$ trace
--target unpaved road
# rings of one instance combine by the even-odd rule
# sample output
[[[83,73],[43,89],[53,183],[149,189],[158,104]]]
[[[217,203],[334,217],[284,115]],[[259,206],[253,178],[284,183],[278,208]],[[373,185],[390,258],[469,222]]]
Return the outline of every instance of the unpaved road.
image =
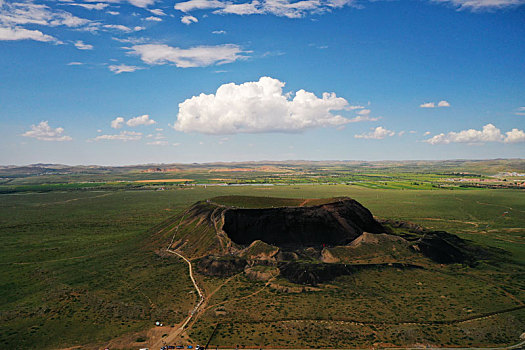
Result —
[[[185,328],[193,318],[199,311],[205,300],[204,295],[202,291],[198,285],[194,277],[193,272],[193,268],[190,260],[178,252],[167,248],[166,251],[170,253],[178,256],[185,261],[188,265],[190,278],[199,296],[199,300],[188,316],[184,321],[184,322],[175,328],[171,328],[167,329],[166,333],[167,335],[159,339],[148,347],[151,349],[160,349],[162,346],[167,345],[180,344],[180,335],[184,332]]]

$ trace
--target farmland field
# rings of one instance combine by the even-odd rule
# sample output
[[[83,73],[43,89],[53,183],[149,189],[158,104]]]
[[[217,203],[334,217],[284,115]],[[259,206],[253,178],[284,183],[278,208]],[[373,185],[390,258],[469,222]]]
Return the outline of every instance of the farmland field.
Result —
[[[482,310],[487,312],[515,307],[524,299],[523,277],[525,258],[525,201],[521,190],[461,189],[376,189],[358,185],[284,185],[278,186],[220,187],[184,187],[161,191],[104,190],[29,192],[0,195],[0,233],[3,244],[0,248],[0,340],[2,348],[28,348],[32,344],[39,344],[41,348],[58,348],[86,344],[102,344],[124,334],[143,334],[158,318],[172,326],[182,321],[196,301],[187,272],[187,266],[175,256],[162,254],[163,242],[155,239],[155,227],[197,201],[217,196],[246,195],[292,198],[318,198],[340,196],[351,196],[370,209],[377,217],[409,221],[434,229],[445,230],[481,244],[506,250],[514,270],[484,275],[483,267],[459,272],[488,277],[491,287],[483,290],[484,283],[471,278],[462,293],[477,290],[490,296]],[[258,309],[264,307],[266,298],[273,298],[276,303],[266,311],[265,323],[258,327],[238,323],[252,320],[244,318],[237,320],[228,316],[232,336],[240,342],[252,341],[266,344],[268,339],[279,339],[278,346],[291,346],[290,340],[304,333],[304,342],[318,341],[321,346],[329,346],[329,338],[317,340],[311,336],[327,325],[297,321],[276,320],[274,312],[294,313],[294,309],[287,309],[290,296],[282,298],[283,305],[267,290],[254,302]],[[525,324],[522,308],[483,323],[479,327],[491,328],[490,322],[510,324],[505,331],[499,330],[484,338],[487,344],[516,344]],[[374,342],[394,343],[406,329],[396,331],[386,326],[368,325],[357,330],[355,345],[362,344],[363,337],[374,337]],[[217,303],[247,293],[259,285],[238,279],[232,286],[241,288],[214,295]],[[206,316],[189,331],[192,338],[202,342],[209,335],[214,319]],[[437,316],[449,318],[468,312],[467,299],[453,308],[436,309]],[[435,284],[414,292],[414,296],[434,293],[437,298],[446,293],[454,293],[454,288],[447,291],[436,280]],[[349,298],[335,290],[333,295],[324,296],[313,293],[302,302],[322,303],[324,298]],[[443,335],[452,335],[460,344],[469,345],[468,339],[461,340],[465,332],[447,325]],[[374,280],[365,275],[357,276],[364,289],[361,297],[374,290]],[[353,326],[344,328],[347,316],[327,332],[352,332]],[[386,310],[393,305],[400,311],[407,300],[397,297],[385,304]],[[246,304],[231,303],[229,310],[238,310],[232,315],[243,315]],[[444,336],[434,335],[426,340],[455,345],[454,340],[444,341]],[[416,283],[421,279],[416,272],[406,272],[405,280]],[[354,316],[361,319],[366,310],[347,304],[356,310]],[[217,339],[227,339],[228,328],[220,328]],[[390,276],[387,283],[393,283],[387,288],[396,291],[395,276]],[[424,305],[418,319],[424,320],[429,310]],[[394,310],[393,319],[408,316]],[[337,314],[327,309],[326,319]],[[299,314],[296,319],[313,317]]]

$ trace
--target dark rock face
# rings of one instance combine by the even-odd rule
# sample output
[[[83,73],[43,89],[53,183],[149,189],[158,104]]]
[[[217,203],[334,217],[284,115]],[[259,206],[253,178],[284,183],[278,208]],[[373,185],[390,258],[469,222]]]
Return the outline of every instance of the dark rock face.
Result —
[[[464,240],[455,235],[442,231],[432,231],[427,233],[421,238],[417,244],[417,246],[422,253],[437,263],[447,264],[454,263],[462,263],[471,265],[475,263],[477,254],[478,256],[483,250],[469,244]]]
[[[206,256],[198,261],[197,265],[199,272],[210,276],[227,277],[242,272],[247,263],[245,259],[240,258],[236,257],[226,257]]]
[[[248,245],[255,240],[260,240],[266,243],[278,246],[289,246],[294,247],[298,246],[343,245],[349,243],[364,232],[377,233],[385,232],[383,226],[375,220],[369,210],[353,199],[343,199],[336,202],[318,206],[257,209],[229,209],[225,211],[223,229],[236,244]]]

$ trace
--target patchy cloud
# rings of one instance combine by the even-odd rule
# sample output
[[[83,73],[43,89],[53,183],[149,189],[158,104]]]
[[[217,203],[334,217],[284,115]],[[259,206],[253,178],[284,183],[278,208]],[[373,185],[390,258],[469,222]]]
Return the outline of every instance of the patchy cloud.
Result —
[[[80,27],[89,24],[91,21],[87,19],[77,17],[68,12],[51,8],[46,5],[36,4],[29,2],[18,2],[12,3],[4,2],[0,2],[0,22],[10,26],[31,24],[54,27],[60,26],[73,27]]]
[[[213,14],[233,14],[240,15],[269,14],[282,17],[295,18],[301,18],[309,14],[316,14],[330,11],[333,9],[355,4],[353,0],[303,0],[294,2],[286,0],[265,0],[263,1],[253,0],[249,2],[237,3],[229,1],[207,0],[190,0],[175,4],[174,9],[187,13],[196,10],[213,10]]]
[[[136,141],[141,139],[142,137],[142,133],[133,131],[122,131],[118,134],[110,134],[100,135],[92,139],[94,141],[108,140],[129,141]]]
[[[146,63],[152,65],[173,64],[180,68],[199,67],[203,67],[213,65],[219,65],[229,63],[246,58],[245,53],[238,45],[228,44],[213,46],[199,46],[183,49],[162,44],[145,44],[143,45],[136,45],[131,48],[131,53],[140,56],[141,60]]]
[[[502,9],[512,7],[516,7],[525,4],[525,0],[432,0],[433,2],[442,3],[446,3],[451,5],[459,10],[469,10],[475,12],[480,11],[484,11]]]
[[[87,4],[81,3],[70,3],[64,2],[65,5],[82,7],[82,8],[90,10],[100,10],[104,9],[110,5],[106,3],[103,3]]]
[[[355,138],[370,139],[383,139],[386,137],[394,136],[396,133],[393,131],[386,129],[381,126],[375,128],[372,132],[354,135]]]
[[[167,141],[157,140],[155,141],[147,142],[147,145],[160,146],[165,146],[169,145],[169,142]]]
[[[337,96],[333,93],[324,93],[320,99],[312,93],[301,89],[294,94],[290,93],[283,93],[284,82],[268,77],[261,77],[257,82],[248,82],[238,85],[232,83],[221,85],[214,94],[201,94],[186,100],[179,104],[179,112],[174,127],[177,131],[212,134],[258,133],[267,132],[298,132],[306,129],[320,127],[338,127],[353,121],[338,115],[331,114],[334,111],[346,109],[349,105],[345,99]]]
[[[0,27],[0,41],[6,41],[29,40],[33,40],[43,42],[58,42],[58,40],[52,36],[45,34],[38,30],[30,30],[22,28],[16,27]]]
[[[108,68],[110,71],[116,74],[124,73],[129,72],[133,72],[140,69],[144,69],[140,67],[123,64],[119,64],[121,65],[109,65]]]
[[[442,100],[437,103],[433,102],[427,102],[420,105],[421,108],[428,108],[445,107],[450,107],[450,103],[448,101]]]
[[[70,141],[73,139],[69,136],[63,135],[64,129],[60,127],[54,129],[49,126],[47,121],[43,121],[36,125],[31,125],[31,130],[25,132],[22,136],[27,137],[35,138],[39,140],[46,141]]]
[[[197,23],[198,21],[199,20],[195,17],[190,15],[186,15],[181,17],[181,22],[187,25],[188,25],[192,23]]]
[[[470,129],[457,132],[450,132],[446,134],[442,133],[423,141],[432,144],[466,143],[473,144],[491,142],[499,142],[508,143],[525,142],[525,132],[516,128],[503,134],[500,129],[491,124],[487,124],[480,130]]]
[[[103,28],[121,31],[121,32],[128,33],[144,30],[145,28],[140,26],[136,26],[132,28],[122,25],[111,24],[107,24],[102,26]]]
[[[150,21],[158,22],[162,22],[163,21],[162,18],[153,16],[148,16],[150,17],[146,17],[145,20]]]
[[[226,31],[222,30],[214,30],[216,31],[212,31],[212,34],[220,35],[222,34],[226,34]]]
[[[142,115],[130,119],[126,121],[123,117],[118,117],[111,121],[111,127],[117,129],[118,129],[124,126],[124,124],[130,127],[134,127],[144,125],[146,125],[144,126],[156,124],[156,120],[150,119],[149,115]]]
[[[161,9],[149,9],[150,12],[157,16],[166,16],[165,12]]]
[[[93,45],[87,44],[85,43],[81,40],[77,40],[74,44],[77,49],[82,50],[91,50],[93,49]]]
[[[434,102],[427,102],[422,104],[419,106],[422,108],[434,108],[436,107]]]

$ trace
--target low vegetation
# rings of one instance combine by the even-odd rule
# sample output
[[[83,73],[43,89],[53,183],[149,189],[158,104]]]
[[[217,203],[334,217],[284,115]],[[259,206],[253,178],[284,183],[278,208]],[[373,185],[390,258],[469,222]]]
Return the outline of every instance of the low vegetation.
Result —
[[[220,203],[231,205],[232,195],[286,198],[273,206],[301,205],[305,199],[348,196],[356,199],[380,218],[409,222],[434,230],[447,231],[486,247],[500,248],[508,252],[507,261],[483,262],[475,266],[456,264],[409,270],[392,268],[363,271],[324,283],[318,288],[304,288],[278,277],[268,281],[253,279],[243,273],[222,278],[200,275],[196,277],[207,294],[214,293],[206,305],[206,310],[188,330],[186,340],[205,344],[218,322],[218,328],[210,343],[214,346],[356,347],[374,344],[437,344],[447,346],[490,346],[516,343],[524,327],[525,313],[519,306],[525,298],[524,271],[525,203],[520,189],[481,189],[438,186],[440,181],[458,170],[459,166],[443,164],[435,173],[418,173],[421,168],[382,168],[371,164],[354,173],[341,165],[341,171],[356,177],[364,176],[378,188],[344,180],[335,185],[301,184],[284,178],[304,179],[304,183],[318,183],[307,176],[297,177],[298,169],[303,166],[304,174],[315,171],[310,167],[296,164],[277,181],[272,172],[219,173],[204,169],[178,172],[176,178],[195,179],[228,178],[247,183],[264,179],[274,183],[289,183],[278,186],[193,186],[170,183],[166,185],[130,182],[158,177],[175,178],[172,174],[121,171],[92,174],[5,175],[0,196],[0,318],[0,348],[28,348],[37,344],[43,349],[60,348],[84,344],[102,346],[115,337],[151,328],[157,319],[171,326],[182,321],[197,301],[185,263],[174,255],[163,252],[187,207],[198,201],[224,195]],[[482,177],[508,170],[496,162],[489,167],[490,174],[481,171],[486,166],[468,165]],[[315,170],[337,179],[339,165],[333,164],[322,170],[320,165]],[[428,184],[381,188],[387,177],[396,177],[388,182]],[[262,205],[247,198],[235,205],[246,208]],[[255,246],[251,254],[271,254],[271,248]],[[87,185],[77,185],[82,181],[101,181]],[[398,251],[395,259],[405,256]],[[379,180],[370,180],[378,173]]]

